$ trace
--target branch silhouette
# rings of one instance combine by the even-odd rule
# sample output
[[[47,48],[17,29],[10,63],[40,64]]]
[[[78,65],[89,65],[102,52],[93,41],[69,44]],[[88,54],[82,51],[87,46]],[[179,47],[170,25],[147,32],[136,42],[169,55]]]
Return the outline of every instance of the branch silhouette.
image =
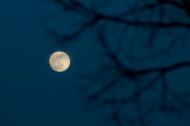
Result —
[[[190,60],[173,62],[172,64],[142,68],[141,69],[133,67],[125,62],[125,60],[120,58],[120,54],[122,47],[126,47],[126,43],[125,37],[129,35],[128,31],[132,28],[136,31],[141,29],[145,30],[148,34],[143,47],[148,50],[153,50],[158,44],[158,40],[160,33],[164,30],[172,34],[171,30],[190,30],[190,22],[188,21],[190,14],[190,2],[187,0],[155,0],[151,2],[147,2],[146,0],[136,2],[133,7],[128,7],[120,13],[116,14],[106,13],[100,10],[115,0],[103,0],[98,2],[91,0],[92,5],[88,5],[78,0],[54,0],[54,2],[62,7],[61,13],[79,14],[82,18],[75,30],[68,34],[56,32],[56,31],[48,27],[46,23],[43,24],[50,35],[51,35],[61,43],[71,43],[73,39],[77,39],[83,34],[88,31],[92,32],[104,53],[105,58],[110,60],[108,64],[100,64],[100,69],[97,69],[89,74],[81,75],[81,79],[88,79],[96,85],[80,86],[81,92],[84,96],[85,100],[96,105],[99,107],[107,106],[113,108],[109,118],[116,123],[114,124],[118,126],[123,126],[127,124],[144,126],[148,125],[147,118],[153,114],[159,111],[171,113],[172,112],[179,113],[184,112],[190,107],[190,103],[184,98],[190,96],[190,92],[185,94],[178,94],[177,92],[173,91],[168,82],[168,74],[179,69],[190,67]],[[129,47],[130,52],[127,55],[126,59],[132,62],[149,60],[161,56],[166,56],[170,55],[170,51],[178,45],[184,46],[184,42],[179,42],[179,37],[187,34],[183,32],[179,35],[170,36],[171,41],[167,42],[168,44],[160,49],[155,51],[144,57],[135,57],[134,50],[138,45],[134,44],[136,41],[131,40]],[[144,95],[152,90],[158,84],[160,89],[158,98],[160,103],[151,103],[152,105],[145,110],[142,101]],[[115,51],[111,48],[108,35],[107,35],[111,23],[122,28],[119,33],[115,48]],[[167,13],[170,9],[178,11],[181,15],[185,16],[188,20],[176,20],[168,19]],[[131,104],[132,104],[137,114],[134,118],[126,117],[121,114],[127,109],[125,108]],[[128,91],[130,86],[133,88],[131,93],[124,96],[119,96],[119,93],[114,93],[116,89],[122,89],[123,81],[128,87],[124,90]],[[175,103],[181,104],[179,106],[171,103],[170,99],[174,99]],[[106,72],[114,73],[112,78],[112,75],[106,76]],[[97,80],[92,77],[97,76]],[[109,93],[109,98],[105,98]],[[102,73],[103,78],[99,77]],[[98,83],[102,84],[100,87]],[[151,14],[147,14],[148,11]]]

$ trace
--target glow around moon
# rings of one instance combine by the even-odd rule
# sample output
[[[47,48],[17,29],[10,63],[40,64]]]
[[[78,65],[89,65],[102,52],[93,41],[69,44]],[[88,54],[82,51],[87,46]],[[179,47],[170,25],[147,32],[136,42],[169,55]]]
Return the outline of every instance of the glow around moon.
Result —
[[[68,55],[64,52],[60,51],[56,51],[58,52],[54,52],[50,57],[49,62],[50,66],[54,71],[59,72],[64,72],[65,71],[69,68],[70,64],[70,59]]]

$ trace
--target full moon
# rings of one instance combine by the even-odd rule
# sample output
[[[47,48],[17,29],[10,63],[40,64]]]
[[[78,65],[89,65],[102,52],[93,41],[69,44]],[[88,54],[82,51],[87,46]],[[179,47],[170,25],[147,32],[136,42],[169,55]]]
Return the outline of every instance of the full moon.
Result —
[[[60,51],[56,51],[58,52],[54,52],[50,57],[49,62],[50,66],[54,71],[59,72],[64,72],[65,71],[69,68],[70,64],[70,59],[68,55],[64,52]]]

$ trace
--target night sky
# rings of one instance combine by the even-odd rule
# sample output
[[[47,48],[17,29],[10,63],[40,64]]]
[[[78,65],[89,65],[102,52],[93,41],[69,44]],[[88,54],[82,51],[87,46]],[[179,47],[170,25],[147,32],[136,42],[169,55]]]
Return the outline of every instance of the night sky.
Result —
[[[80,102],[77,96],[77,91],[75,86],[77,82],[75,75],[79,68],[83,66],[79,61],[84,63],[79,56],[84,54],[83,50],[78,50],[57,46],[52,39],[48,37],[40,22],[42,17],[50,12],[54,12],[54,8],[47,3],[33,0],[20,0],[16,1],[13,0],[9,1],[0,1],[0,37],[0,58],[1,56],[0,65],[0,116],[0,126],[59,126],[68,125],[73,126],[78,124],[85,125],[94,125],[89,122],[96,120],[93,116],[89,116],[90,113],[86,113],[82,111]],[[50,54],[57,50],[63,50],[67,52],[71,55],[72,64],[70,68],[67,72],[61,74],[53,72],[50,68],[48,62]],[[79,55],[75,56],[77,52]]]
[[[105,61],[103,60],[100,45],[97,45],[95,38],[92,34],[88,33],[83,34],[80,39],[76,39],[68,45],[61,44],[53,37],[49,34],[43,26],[42,21],[52,14],[59,13],[60,6],[44,0],[1,0],[0,3],[0,126],[79,126],[103,126],[107,125],[112,126],[108,119],[110,111],[106,108],[96,109],[91,109],[91,104],[86,103],[81,94],[79,88],[80,85],[86,83],[96,85],[96,83],[88,82],[88,75],[84,81],[80,78],[81,73],[86,73],[97,68],[99,63],[109,62],[109,60]],[[143,69],[144,68],[158,66],[167,66],[179,61],[185,61],[190,60],[190,55],[189,48],[179,50],[177,45],[172,52],[175,56],[173,57],[161,56],[145,62],[140,60],[138,63],[131,64],[131,68]],[[54,72],[49,66],[49,56],[56,51],[62,51],[67,52],[71,59],[71,66],[66,72],[60,73]],[[189,83],[190,71],[189,67],[184,67],[183,69],[177,70],[169,75],[169,82],[172,82],[172,90],[186,90],[190,89]],[[158,122],[165,123],[158,126],[171,125],[173,119],[176,126],[189,126],[190,112],[185,111],[188,113],[183,114],[179,117],[172,113],[168,114],[164,114],[158,113],[151,118],[162,120]],[[56,28],[57,31],[69,31],[70,29],[69,25],[64,25],[62,21],[69,22],[78,19],[77,15],[73,16],[59,17],[52,20],[48,20],[48,26]],[[106,9],[109,11],[101,10],[106,14],[115,14],[119,13],[118,8],[122,8],[121,5],[113,4],[116,9]],[[163,35],[167,32],[160,34],[158,41],[159,45],[164,45],[165,41],[170,39]],[[124,51],[129,49],[127,43],[120,51]],[[132,36],[142,31],[131,31],[130,35]],[[107,33],[112,36],[117,32]],[[109,78],[113,78],[116,76],[111,74]],[[128,37],[126,41],[130,41],[132,38]],[[110,42],[115,39],[114,37],[110,38]],[[143,36],[140,36],[139,40],[143,40]],[[139,54],[142,54],[143,50],[139,50]],[[122,54],[119,59],[125,58]],[[96,74],[97,78],[98,78],[101,73]],[[125,64],[130,63],[126,59]],[[187,36],[186,41],[190,40]],[[132,109],[130,114],[133,115]],[[114,26],[110,29],[113,30]],[[150,96],[155,94],[149,94]]]

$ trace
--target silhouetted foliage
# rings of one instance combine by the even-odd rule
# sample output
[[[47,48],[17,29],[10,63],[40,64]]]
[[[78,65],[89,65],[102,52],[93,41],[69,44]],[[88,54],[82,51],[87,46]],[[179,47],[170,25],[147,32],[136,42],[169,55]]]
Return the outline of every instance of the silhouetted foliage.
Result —
[[[180,50],[190,49],[188,45],[188,37],[190,26],[190,2],[186,0],[135,0],[128,6],[129,1],[121,0],[86,0],[82,1],[76,0],[54,0],[55,3],[61,6],[60,12],[66,15],[77,16],[77,22],[70,27],[71,31],[62,33],[52,30],[46,26],[46,30],[57,39],[59,43],[69,44],[69,43],[74,41],[87,32],[91,32],[94,36],[104,52],[104,60],[95,71],[82,75],[80,79],[88,79],[94,84],[85,85],[81,85],[80,89],[85,98],[88,103],[93,105],[98,108],[101,107],[111,107],[110,119],[114,121],[117,126],[123,126],[127,124],[144,126],[149,124],[147,119],[155,113],[159,112],[174,113],[178,114],[184,112],[188,112],[190,104],[187,99],[190,94],[190,92],[182,93],[175,92],[169,85],[168,76],[171,72],[176,71],[182,68],[190,66],[190,60],[175,60],[175,55],[177,55]],[[149,66],[139,67],[139,64],[154,60],[158,61],[172,59],[169,63],[164,62],[158,65],[156,63]],[[126,6],[120,10],[117,8],[115,12],[109,12],[104,9],[117,3]],[[148,100],[146,97],[150,97],[155,94],[156,98],[152,100]],[[113,29],[115,30],[113,34]]]

